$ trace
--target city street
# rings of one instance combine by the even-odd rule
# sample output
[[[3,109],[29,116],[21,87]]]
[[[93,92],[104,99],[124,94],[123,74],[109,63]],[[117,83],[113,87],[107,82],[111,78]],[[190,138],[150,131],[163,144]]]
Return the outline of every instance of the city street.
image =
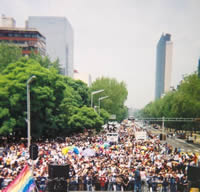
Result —
[[[167,140],[166,141],[162,141],[162,142],[166,142],[172,145],[173,147],[174,148],[181,149],[181,152],[189,152],[200,153],[200,146],[199,144],[187,143],[184,139],[180,139],[176,137],[167,137]],[[159,135],[162,131],[161,130],[157,130],[157,129],[152,128],[150,129],[152,133],[157,134]]]
[[[175,148],[180,148],[181,150],[181,152],[195,152],[200,153],[200,146],[197,144],[188,143],[184,140],[172,137],[173,138],[167,138],[167,142],[173,146],[174,148],[177,147]]]

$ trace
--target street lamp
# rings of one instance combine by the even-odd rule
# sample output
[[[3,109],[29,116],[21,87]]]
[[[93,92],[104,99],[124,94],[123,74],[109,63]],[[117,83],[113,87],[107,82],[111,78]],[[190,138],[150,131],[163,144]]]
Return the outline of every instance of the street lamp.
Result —
[[[105,97],[101,97],[97,100],[99,100],[99,116],[100,114],[100,101],[109,97],[110,96],[103,96]]]
[[[93,106],[93,95],[100,93],[104,91],[103,89],[99,90],[98,90],[91,93],[91,109]]]
[[[30,123],[31,118],[30,111],[30,83],[33,82],[31,81],[37,77],[33,75],[34,76],[32,76],[28,79],[26,85],[27,83],[27,127],[28,125],[27,129],[28,145],[28,149],[29,149],[31,142],[31,121]]]

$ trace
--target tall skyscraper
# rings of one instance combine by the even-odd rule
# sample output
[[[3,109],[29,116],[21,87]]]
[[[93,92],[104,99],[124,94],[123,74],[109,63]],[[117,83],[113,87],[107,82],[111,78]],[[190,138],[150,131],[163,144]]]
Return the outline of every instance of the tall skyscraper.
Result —
[[[170,90],[171,80],[172,62],[172,54],[173,44],[171,40],[171,35],[169,34],[162,34],[162,35],[157,45],[156,65],[156,78],[155,95],[155,99],[157,99],[161,98],[161,96]]]
[[[61,71],[62,74],[68,76],[73,77],[73,30],[71,25],[68,20],[64,17],[48,17],[32,16],[28,18],[27,25],[28,28],[35,28],[39,30],[46,38],[46,49],[47,53],[50,57],[50,59],[54,60],[58,58],[60,63]]]

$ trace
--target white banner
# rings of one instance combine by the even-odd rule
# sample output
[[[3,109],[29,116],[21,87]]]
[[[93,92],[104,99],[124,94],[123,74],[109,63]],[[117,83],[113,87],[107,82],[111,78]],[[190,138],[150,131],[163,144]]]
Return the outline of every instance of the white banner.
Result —
[[[118,142],[118,133],[107,133],[107,142]]]
[[[136,140],[146,140],[147,138],[147,133],[144,131],[137,131],[136,130],[135,135]]]

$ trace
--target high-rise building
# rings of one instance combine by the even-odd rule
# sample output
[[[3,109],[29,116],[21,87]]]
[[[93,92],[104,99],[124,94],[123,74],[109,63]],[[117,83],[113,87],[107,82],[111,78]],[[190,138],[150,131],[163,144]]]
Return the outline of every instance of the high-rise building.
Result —
[[[25,55],[29,55],[32,51],[37,54],[38,53],[39,53],[43,56],[45,56],[46,50],[45,38],[40,32],[35,29],[16,28],[14,28],[0,27],[0,42],[4,42],[9,44],[13,44],[19,46],[22,50],[22,54]]]
[[[59,61],[62,74],[68,76],[73,77],[73,30],[70,23],[69,22],[65,17],[48,17],[32,16],[28,18],[27,25],[28,28],[37,28],[46,38],[46,45],[47,55],[51,58],[49,59],[56,60],[58,57]]]
[[[9,44],[13,44],[19,46],[22,50],[22,54],[25,55],[29,55],[33,50],[35,53],[39,53],[44,56],[46,51],[46,42],[45,38],[39,31],[35,29],[17,28],[15,26],[15,21],[13,18],[9,17],[1,16],[0,19],[0,42],[4,42]]]
[[[162,35],[157,45],[156,65],[156,74],[155,99],[157,99],[161,98],[163,94],[164,94],[170,90],[171,80],[172,62],[172,54],[173,44],[171,40],[171,35],[169,34],[162,34]]]

